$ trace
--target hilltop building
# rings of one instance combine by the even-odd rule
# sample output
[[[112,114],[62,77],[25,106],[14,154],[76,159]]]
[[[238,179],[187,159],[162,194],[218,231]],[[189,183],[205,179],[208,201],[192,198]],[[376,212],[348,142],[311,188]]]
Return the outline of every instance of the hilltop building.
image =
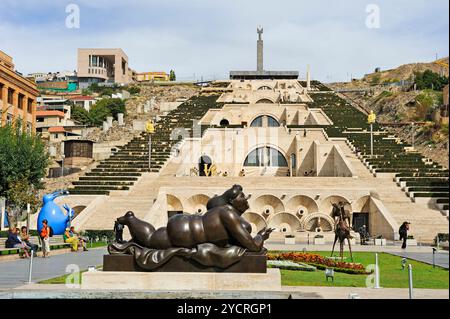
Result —
[[[125,85],[132,81],[133,72],[129,67],[128,57],[122,49],[93,49],[84,48],[78,49],[77,68],[77,72],[80,89],[86,88],[95,83],[115,83]]]
[[[35,132],[36,126],[36,103],[39,93],[37,89],[36,83],[32,80],[24,77],[14,69],[15,66],[11,57],[2,51],[0,51],[0,103],[1,125],[14,124],[21,120],[23,132]]]

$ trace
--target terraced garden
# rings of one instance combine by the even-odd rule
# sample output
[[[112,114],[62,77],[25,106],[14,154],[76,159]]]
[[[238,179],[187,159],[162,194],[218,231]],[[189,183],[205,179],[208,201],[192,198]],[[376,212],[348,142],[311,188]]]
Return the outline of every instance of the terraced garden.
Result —
[[[183,138],[187,136],[193,136],[193,120],[198,120],[211,108],[221,107],[216,101],[219,95],[212,95],[206,96],[200,95],[193,97],[160,119],[155,125],[155,132],[151,138],[151,163],[149,169],[149,148],[148,144],[149,140],[149,135],[145,132],[134,138],[127,144],[108,158],[100,162],[98,166],[87,173],[78,180],[72,183],[75,186],[69,190],[71,194],[102,195],[109,195],[110,191],[117,190],[129,190],[138,179],[145,172],[159,172],[171,154],[172,147]],[[177,128],[180,129],[180,134],[173,135]]]
[[[374,133],[373,154],[371,156],[370,127],[367,121],[367,116],[353,107],[347,102],[332,92],[321,92],[312,94],[314,102],[309,104],[310,107],[321,108],[333,122],[333,126],[324,127],[328,137],[345,137],[359,154],[368,167],[375,173],[396,173],[396,180],[412,198],[437,198],[436,202],[439,209],[448,212],[449,184],[449,171],[440,165],[426,158],[419,153],[411,150],[410,145],[390,135],[376,122],[373,126]]]

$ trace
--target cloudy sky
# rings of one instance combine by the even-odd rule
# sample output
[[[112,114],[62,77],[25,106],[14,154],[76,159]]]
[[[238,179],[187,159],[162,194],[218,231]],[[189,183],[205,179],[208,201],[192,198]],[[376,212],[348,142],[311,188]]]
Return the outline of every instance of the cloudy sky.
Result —
[[[77,48],[90,47],[121,48],[127,53],[131,67],[139,72],[175,69],[178,79],[227,79],[229,70],[252,70],[256,68],[256,27],[261,24],[264,28],[264,66],[266,70],[298,70],[303,78],[308,64],[310,63],[313,77],[326,82],[347,80],[351,77],[360,77],[378,67],[386,69],[407,63],[433,61],[436,55],[443,57],[448,56],[449,40],[449,0],[316,0],[312,1],[296,0],[167,0],[163,1],[145,0],[2,0],[0,14],[0,49],[13,57],[17,70],[24,73],[75,70]],[[67,16],[66,9],[69,4],[77,4],[80,11],[80,28],[67,28],[66,23]],[[375,17],[379,10],[379,28]],[[373,3],[378,9],[371,9]]]

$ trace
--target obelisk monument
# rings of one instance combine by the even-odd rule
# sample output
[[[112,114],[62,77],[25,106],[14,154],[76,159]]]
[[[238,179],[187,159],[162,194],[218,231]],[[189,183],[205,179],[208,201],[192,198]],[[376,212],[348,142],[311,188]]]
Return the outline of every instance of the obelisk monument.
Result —
[[[258,72],[262,72],[263,70],[263,42],[262,37],[263,29],[260,25],[257,29],[258,36],[257,45],[257,70]]]

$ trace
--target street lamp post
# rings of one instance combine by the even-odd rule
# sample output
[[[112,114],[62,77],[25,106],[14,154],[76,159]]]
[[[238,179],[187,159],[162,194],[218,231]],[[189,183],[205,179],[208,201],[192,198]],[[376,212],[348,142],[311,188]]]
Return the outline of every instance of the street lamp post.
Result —
[[[148,147],[148,160],[149,172],[151,172],[151,149],[152,151],[151,146],[151,134],[149,134]]]
[[[371,140],[370,138],[371,146],[371,156],[373,156],[373,125],[371,122],[370,127],[370,132]]]
[[[376,116],[373,111],[374,110],[371,110],[368,116],[368,122],[370,125],[370,136],[371,154],[371,158],[373,155],[373,124],[376,120]]]

